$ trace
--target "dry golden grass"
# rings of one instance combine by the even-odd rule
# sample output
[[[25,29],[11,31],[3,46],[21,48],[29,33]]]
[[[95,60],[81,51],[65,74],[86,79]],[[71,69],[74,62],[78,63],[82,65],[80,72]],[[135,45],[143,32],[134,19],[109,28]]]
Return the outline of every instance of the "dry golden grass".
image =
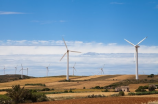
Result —
[[[120,81],[120,80],[133,79],[134,79],[135,75],[122,75],[115,77],[106,79],[109,80],[111,80],[116,79]]]
[[[110,78],[106,79],[108,80],[96,81],[86,81],[70,82],[58,82],[46,83],[46,86],[55,88],[56,89],[71,89],[69,88],[83,89],[83,87],[89,88],[97,86],[101,86],[101,87],[109,85],[113,83],[119,82],[120,80],[131,79],[129,78],[134,78],[134,75],[121,75],[116,77]],[[73,79],[76,80],[84,80],[97,78],[98,80],[98,77],[103,77],[103,75],[100,75],[96,76],[92,76],[80,78]],[[112,81],[114,80],[112,79],[118,79],[116,80]],[[105,75],[104,75],[105,77],[107,76]]]
[[[81,80],[93,79],[97,78],[97,80],[100,79],[97,77],[102,77],[101,81],[84,81],[72,82],[59,82],[57,81],[64,80],[65,80],[65,77],[51,77],[37,78],[33,78],[21,80],[13,81],[12,82],[0,83],[0,89],[4,89],[11,88],[12,85],[15,85],[20,84],[22,86],[24,86],[26,84],[30,84],[41,83],[47,85],[45,86],[49,88],[60,89],[71,89],[69,88],[83,89],[83,87],[89,88],[97,86],[103,86],[101,87],[109,85],[113,83],[119,82],[121,80],[129,79],[133,77],[135,75],[125,75],[113,76],[115,77],[111,76],[114,78],[110,78],[108,79],[107,76],[108,75],[98,75],[96,76],[92,76],[79,78],[78,76],[71,76],[70,79]],[[44,87],[42,86],[25,86],[25,88],[32,89],[30,88],[35,89],[41,89]],[[104,77],[104,76],[109,80],[107,80],[102,80]],[[113,79],[117,79],[119,80],[114,80],[113,82]]]
[[[129,84],[130,92],[135,92],[136,89],[140,86],[146,86],[150,84],[147,83],[145,84]]]
[[[86,96],[94,94],[95,95],[103,95],[108,96],[114,94],[118,94],[118,92],[88,92],[84,93],[69,93],[55,94],[48,94],[45,96],[52,98],[66,97],[86,97]]]
[[[33,78],[20,80],[9,82],[4,83],[0,83],[0,89],[10,88],[13,84],[14,85],[20,84],[21,86],[25,86],[24,85],[29,83],[30,84],[40,83],[44,84],[52,82],[50,83],[55,82],[62,80],[65,80],[65,77],[45,77],[43,78]],[[69,77],[72,78],[77,78],[75,77]]]
[[[104,75],[95,75],[93,76],[89,76],[80,78],[74,79],[71,80],[88,80],[93,78],[97,78],[102,76],[106,76]]]
[[[6,91],[2,91],[1,90],[0,95],[3,95],[7,93]]]

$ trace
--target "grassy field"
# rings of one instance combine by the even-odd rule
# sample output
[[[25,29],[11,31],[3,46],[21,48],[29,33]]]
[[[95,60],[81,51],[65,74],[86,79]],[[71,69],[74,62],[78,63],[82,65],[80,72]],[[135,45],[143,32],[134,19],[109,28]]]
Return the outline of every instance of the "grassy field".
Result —
[[[73,81],[68,82],[64,82],[65,78],[65,76],[61,76],[49,77],[36,78],[22,79],[8,82],[2,83],[0,83],[0,89],[6,89],[11,88],[12,85],[15,85],[20,84],[21,86],[25,86],[26,90],[27,89],[41,89],[46,88],[46,87],[51,89],[54,88],[56,92],[57,91],[62,91],[66,89],[76,89],[73,91],[84,92],[92,92],[90,91],[97,92],[101,92],[101,90],[93,89],[89,89],[96,86],[100,86],[102,87],[110,85],[114,83],[120,82],[124,80],[133,80],[135,79],[135,75],[97,75],[95,76],[70,76],[70,79]],[[139,86],[143,86],[151,84],[149,83],[142,83],[140,84],[129,84],[130,90],[132,92],[134,92]],[[158,76],[156,76],[153,78],[147,78],[147,75],[139,75],[139,78],[142,79],[147,79],[149,80],[154,79],[158,79]],[[38,84],[36,83],[44,84],[47,86],[40,86],[30,85],[26,86],[24,85],[27,84]],[[2,91],[1,90],[0,94],[4,94],[6,92]],[[60,81],[63,80],[62,82]],[[86,89],[83,89],[84,88]]]

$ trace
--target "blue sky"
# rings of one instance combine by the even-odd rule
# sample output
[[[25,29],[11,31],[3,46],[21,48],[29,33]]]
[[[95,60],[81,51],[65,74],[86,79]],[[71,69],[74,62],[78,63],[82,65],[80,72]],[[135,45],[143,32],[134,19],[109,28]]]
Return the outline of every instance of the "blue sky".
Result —
[[[133,62],[133,56],[134,48],[128,43],[124,39],[124,38],[136,44],[145,37],[148,36],[148,38],[140,44],[141,46],[139,52],[146,55],[152,61],[145,63],[142,59],[146,60],[145,56],[141,57],[141,53],[140,56],[140,68],[147,66],[143,69],[147,72],[151,68],[154,70],[153,73],[156,73],[157,66],[158,42],[157,43],[158,35],[158,1],[156,0],[88,0],[0,0],[0,56],[4,58],[0,59],[1,64],[0,67],[2,70],[4,65],[8,66],[8,73],[12,73],[12,67],[13,67],[23,61],[28,66],[33,63],[38,65],[36,66],[30,66],[33,70],[37,70],[43,67],[52,62],[56,63],[56,65],[51,64],[52,70],[57,69],[56,74],[51,75],[59,75],[60,73],[64,74],[66,66],[66,56],[63,61],[64,62],[59,62],[59,60],[66,50],[62,41],[62,35],[65,39],[67,44],[70,49],[83,52],[80,55],[72,54],[72,59],[70,63],[72,66],[74,62],[77,61],[79,69],[83,71],[78,71],[78,75],[83,75],[81,74],[90,75],[84,73],[83,69],[88,71],[92,70],[97,73],[99,67],[106,62],[107,63],[107,58],[106,58],[109,53],[115,53],[109,60],[118,60],[118,61],[122,58],[129,63],[122,62],[122,64],[117,61],[115,65],[112,64],[116,62],[111,61],[107,65],[107,72],[110,72],[111,67],[114,71],[113,70],[112,74],[117,74],[116,71],[119,65],[120,70],[124,70],[126,72],[118,74],[129,74],[132,72],[125,70],[128,68],[123,65],[125,65],[133,70],[132,74],[134,74],[135,66],[134,64],[130,64],[130,62]],[[51,56],[57,60],[45,60]],[[33,76],[44,76],[39,73],[35,74],[34,72]],[[90,57],[95,57],[96,61],[92,61]],[[118,53],[125,53],[126,58]],[[90,54],[86,58],[84,60],[86,54]],[[89,63],[84,61],[89,59]],[[0,74],[4,73],[1,69]],[[32,60],[31,63],[28,61]],[[150,68],[146,68],[150,66]]]

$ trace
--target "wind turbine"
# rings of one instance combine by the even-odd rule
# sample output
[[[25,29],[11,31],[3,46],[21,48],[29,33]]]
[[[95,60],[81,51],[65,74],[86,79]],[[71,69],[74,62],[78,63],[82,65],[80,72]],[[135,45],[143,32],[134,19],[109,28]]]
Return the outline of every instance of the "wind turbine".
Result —
[[[68,50],[68,48],[65,42],[64,37],[63,40],[67,50],[65,54],[64,54],[60,60],[60,62],[67,53],[67,71],[66,80],[69,80],[69,52],[81,53],[82,52]]]
[[[103,69],[105,65],[105,63],[101,69],[101,73],[103,76],[104,72]]]
[[[17,67],[18,65],[15,67],[15,75],[16,73]]]
[[[49,66],[46,67],[47,71],[47,77],[48,75],[50,63]]]
[[[18,72],[22,71],[21,77],[23,80],[23,69],[24,71],[22,64],[21,65],[22,69]]]
[[[76,63],[76,61],[73,67],[72,66],[73,70],[73,77],[74,75],[74,69],[76,71],[75,67]]]
[[[5,74],[5,65],[3,71],[4,69],[4,76]]]
[[[135,58],[136,62],[136,79],[138,80],[139,79],[138,76],[138,48],[140,47],[139,44],[144,41],[147,37],[146,37],[140,41],[137,45],[135,45],[129,41],[125,39],[123,40],[127,41],[127,42],[135,47],[135,52],[134,56],[136,59]]]
[[[28,68],[24,70],[27,70],[27,77],[28,75]]]

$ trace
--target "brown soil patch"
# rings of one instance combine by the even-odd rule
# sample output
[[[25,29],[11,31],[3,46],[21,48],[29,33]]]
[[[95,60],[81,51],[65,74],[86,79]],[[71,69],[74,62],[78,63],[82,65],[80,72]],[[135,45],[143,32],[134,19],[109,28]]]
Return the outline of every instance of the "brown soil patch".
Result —
[[[139,104],[146,103],[150,101],[153,101],[158,100],[158,97],[106,97],[108,98],[104,97],[106,98],[91,98],[75,99],[68,100],[56,101],[44,102],[36,103],[33,104]],[[30,104],[32,103],[28,103],[26,104]]]

